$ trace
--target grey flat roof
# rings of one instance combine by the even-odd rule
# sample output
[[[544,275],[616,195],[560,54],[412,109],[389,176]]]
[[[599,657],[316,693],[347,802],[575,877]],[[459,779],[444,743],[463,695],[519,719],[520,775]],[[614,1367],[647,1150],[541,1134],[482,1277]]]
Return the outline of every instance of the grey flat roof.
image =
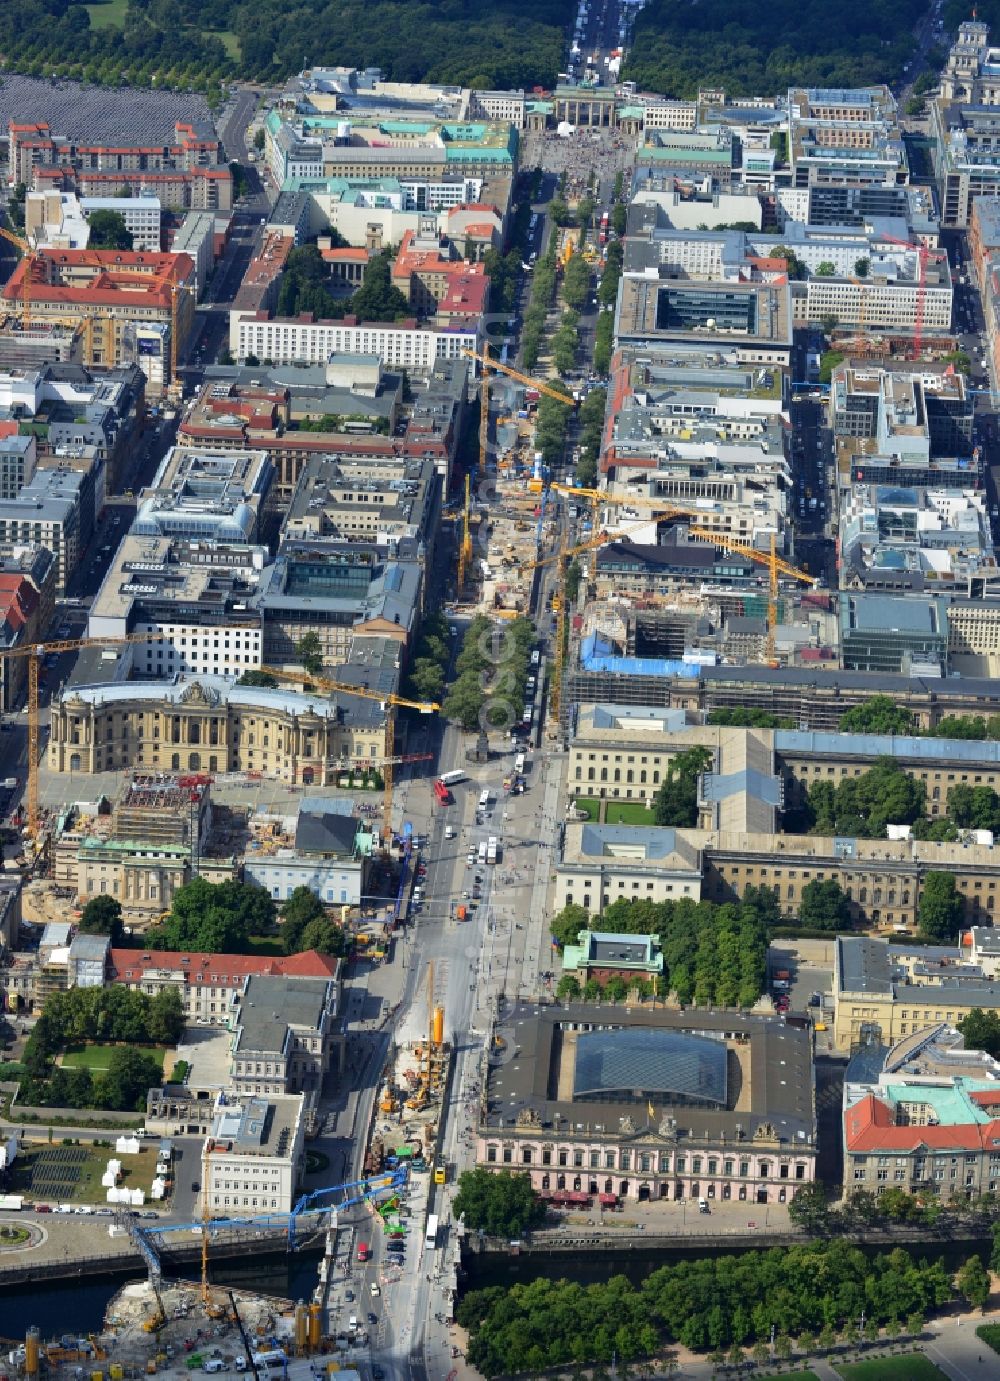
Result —
[[[648,943],[631,941],[623,937],[599,937],[593,934],[586,958],[589,963],[603,963],[626,962],[634,964],[645,962],[648,956]]]
[[[263,975],[252,975],[240,1006],[239,1033],[235,1050],[242,1052],[261,1050],[279,1053],[284,1050],[289,1026],[315,1030],[321,1026],[330,986],[329,980],[292,978]]]
[[[900,759],[927,759],[973,764],[1000,764],[1000,741],[960,740],[942,738],[817,731],[775,730],[775,749],[778,754],[830,754],[838,757],[855,756],[866,758],[884,756]]]
[[[697,1140],[752,1141],[757,1128],[767,1124],[784,1144],[814,1145],[815,1130],[811,1034],[803,1027],[793,1026],[780,1019],[730,1011],[637,1009],[617,1005],[577,1003],[532,1006],[526,1003],[509,1007],[497,1025],[506,1042],[507,1057],[490,1069],[487,1084],[487,1111],[480,1123],[481,1133],[507,1135],[516,1131],[519,1113],[531,1111],[544,1127],[558,1126],[560,1136],[605,1134],[619,1136],[619,1119],[629,1117],[638,1133],[647,1125],[653,1132],[668,1113],[677,1120],[671,1134]],[[658,1095],[654,1100],[654,1115],[649,1117],[646,1099],[552,1097],[564,1044],[593,1029],[612,1042],[618,1032],[659,1032],[713,1039],[738,1037],[742,1042],[739,1062],[731,1047],[728,1053],[729,1107],[687,1107]],[[536,1121],[531,1134],[538,1135]]]

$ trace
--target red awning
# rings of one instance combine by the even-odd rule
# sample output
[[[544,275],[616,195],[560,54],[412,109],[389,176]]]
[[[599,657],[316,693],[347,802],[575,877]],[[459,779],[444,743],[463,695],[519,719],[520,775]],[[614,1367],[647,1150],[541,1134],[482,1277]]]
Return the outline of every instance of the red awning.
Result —
[[[615,1206],[618,1201],[616,1194],[609,1194],[603,1193],[599,1195],[599,1203],[603,1206]]]

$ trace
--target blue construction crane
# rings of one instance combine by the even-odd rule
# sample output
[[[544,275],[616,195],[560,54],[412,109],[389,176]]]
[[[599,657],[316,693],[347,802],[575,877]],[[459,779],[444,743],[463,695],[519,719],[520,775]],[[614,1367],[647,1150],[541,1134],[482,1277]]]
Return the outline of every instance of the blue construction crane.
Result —
[[[396,1169],[338,1185],[321,1188],[302,1196],[289,1213],[280,1212],[220,1218],[189,1222],[166,1222],[144,1225],[141,1232],[144,1237],[159,1236],[181,1232],[218,1232],[226,1229],[280,1227],[288,1231],[288,1250],[296,1250],[296,1221],[304,1213],[334,1209],[339,1212],[384,1193],[394,1193],[405,1186],[407,1178],[405,1165]],[[344,1193],[344,1200],[320,1207],[318,1201],[330,1196]]]

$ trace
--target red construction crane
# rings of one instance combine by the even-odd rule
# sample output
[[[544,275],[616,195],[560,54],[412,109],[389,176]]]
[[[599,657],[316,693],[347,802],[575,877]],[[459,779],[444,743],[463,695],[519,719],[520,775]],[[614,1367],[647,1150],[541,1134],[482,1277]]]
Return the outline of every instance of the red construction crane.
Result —
[[[918,257],[918,284],[915,308],[913,342],[911,349],[911,359],[917,359],[921,357],[926,288],[926,266],[929,259],[934,259],[937,263],[943,258],[948,259],[944,251],[931,250],[921,242],[905,241],[889,234],[881,234],[878,238],[914,251]]]

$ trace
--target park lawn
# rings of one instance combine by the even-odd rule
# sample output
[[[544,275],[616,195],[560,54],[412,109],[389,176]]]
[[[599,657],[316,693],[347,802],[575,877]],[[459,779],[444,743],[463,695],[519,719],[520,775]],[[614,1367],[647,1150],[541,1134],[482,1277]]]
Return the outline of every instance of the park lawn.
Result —
[[[242,60],[240,41],[234,33],[224,30],[202,30],[203,36],[216,38],[222,43],[228,55],[234,63],[239,64]]]
[[[643,826],[652,826],[654,822],[653,813],[639,802],[616,802],[608,801],[606,811],[606,823],[611,824],[619,824]]]
[[[285,955],[285,950],[281,939],[276,936],[257,935],[248,937],[247,942],[249,952],[258,956],[272,956],[281,957]]]
[[[85,1147],[86,1157],[79,1163],[76,1182],[63,1184],[57,1193],[46,1187],[46,1181],[41,1179],[33,1183],[35,1165],[50,1152],[55,1153],[62,1149],[57,1141],[50,1146],[28,1144],[28,1149],[20,1151],[11,1176],[10,1193],[22,1193],[36,1201],[55,1203],[65,1202],[103,1206],[107,1201],[107,1190],[100,1184],[109,1159],[119,1159],[122,1166],[122,1177],[119,1183],[134,1189],[143,1189],[148,1197],[155,1174],[157,1154],[153,1149],[143,1149],[136,1155],[119,1154],[114,1150],[114,1136],[110,1147]]]
[[[63,1066],[75,1068],[86,1067],[94,1073],[99,1073],[109,1069],[108,1059],[111,1052],[117,1047],[113,1044],[88,1043],[82,1047],[65,1051],[60,1058],[60,1062]],[[148,1047],[142,1046],[141,1051],[157,1060],[162,1070],[165,1052],[163,1048],[152,1046]]]
[[[107,0],[107,3],[91,3],[84,6],[89,16],[90,28],[95,31],[112,28],[122,28],[124,23],[127,0]]]
[[[851,1364],[841,1363],[835,1364],[835,1370],[846,1381],[947,1381],[945,1374],[921,1353],[915,1352],[904,1355],[885,1357]]]
[[[645,826],[654,825],[653,813],[639,802],[606,800],[606,823]],[[578,797],[573,799],[576,808],[587,813],[589,822],[595,823],[599,820],[600,802],[598,798]]]

